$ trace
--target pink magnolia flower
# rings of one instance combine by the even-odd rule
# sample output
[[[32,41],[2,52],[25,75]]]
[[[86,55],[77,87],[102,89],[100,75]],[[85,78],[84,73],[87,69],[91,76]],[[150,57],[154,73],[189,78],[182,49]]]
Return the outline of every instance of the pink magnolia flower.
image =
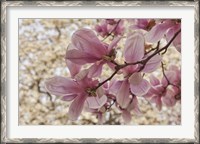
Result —
[[[162,106],[162,104],[164,104],[169,107],[171,107],[175,105],[176,103],[180,98],[181,93],[180,88],[180,72],[177,67],[173,66],[172,66],[166,74],[166,76],[170,83],[174,85],[169,85],[169,84],[165,77],[163,77],[161,81],[154,76],[152,74],[150,78],[151,87],[145,97],[148,99],[150,99],[151,102],[156,103],[157,108],[160,110],[161,110]]]
[[[108,45],[104,43],[101,42],[92,30],[87,29],[83,28],[75,32],[72,37],[72,44],[70,44],[66,53],[65,57],[66,61],[69,61],[77,65],[83,65],[89,63],[94,63],[89,69],[88,74],[88,76],[89,78],[97,76],[101,75],[102,67],[104,64],[108,64],[112,69],[114,66],[114,64],[110,61],[115,59],[115,51],[114,49],[121,38],[117,37],[112,41],[110,45]]]
[[[162,21],[163,22],[157,24],[147,33],[145,37],[146,41],[152,43],[156,43],[164,37],[165,34],[166,36],[167,41],[171,40],[171,39],[177,31],[181,29],[181,24],[176,20],[166,20]],[[178,51],[181,52],[181,33],[179,33],[177,37],[174,39],[173,44]]]
[[[147,31],[151,30],[152,27],[156,24],[154,19],[138,19],[134,20],[133,24],[134,22],[134,24],[130,26],[130,28],[135,30],[140,29],[145,30],[143,31]]]
[[[142,77],[142,72],[151,72],[155,70],[157,68],[161,61],[161,57],[158,55],[156,55],[153,57],[146,63],[144,68],[140,71],[139,71],[142,65],[136,64],[138,65],[131,65],[124,68],[123,71],[125,78],[118,92],[117,97],[117,101],[120,105],[122,108],[126,108],[130,100],[129,95],[130,95],[129,88],[134,95],[139,96],[143,95],[147,93],[150,87],[150,86],[149,82]],[[124,51],[125,61],[128,63],[134,63],[140,61],[147,56],[144,55],[144,36],[140,33],[136,32],[138,33],[134,33],[131,35],[129,35],[126,41],[125,46],[125,53]]]
[[[110,101],[114,100],[115,102],[116,98],[116,94],[117,96],[120,92],[120,95],[125,95],[129,98],[125,99],[122,99],[125,97],[119,97],[117,104],[119,104],[119,110],[121,110],[122,114],[122,118],[123,118],[125,123],[129,123],[131,120],[131,111],[133,111],[137,114],[141,114],[140,110],[138,106],[138,101],[136,96],[132,95],[131,94],[129,88],[129,84],[127,84],[127,81],[122,81],[112,80],[112,82],[111,80],[107,86],[104,85],[105,90],[106,88],[105,95],[109,98],[112,100]],[[120,90],[120,89],[124,89],[125,90]]]
[[[131,111],[133,111],[137,114],[140,115],[141,113],[141,112],[138,106],[138,101],[136,96],[133,96],[132,99],[130,99],[128,106],[124,109],[122,111],[122,117],[125,123],[129,123],[131,120]]]
[[[166,75],[170,83],[177,86],[181,86],[181,71],[177,66],[173,65],[171,65],[168,70],[167,72],[166,70]],[[163,77],[162,80],[163,85],[165,85],[165,87],[168,83],[166,79],[166,78]]]
[[[73,101],[70,106],[69,109],[69,118],[72,120],[77,120],[77,119],[81,113],[85,102],[87,102],[89,108],[92,108],[97,109],[101,107],[106,103],[107,99],[107,97],[101,93],[98,92],[93,90],[97,85],[98,84],[98,80],[92,80],[92,79],[85,76],[77,80],[63,77],[59,76],[56,76],[46,81],[45,86],[48,92],[54,95],[59,96],[60,96],[62,100],[67,101]]]
[[[112,33],[113,34],[116,36],[121,35],[123,35],[124,31],[124,27],[123,25],[124,21],[123,20],[109,19],[104,19],[106,20],[102,20],[100,24],[101,25],[96,25],[95,28],[96,32],[102,36],[103,37],[105,37]]]

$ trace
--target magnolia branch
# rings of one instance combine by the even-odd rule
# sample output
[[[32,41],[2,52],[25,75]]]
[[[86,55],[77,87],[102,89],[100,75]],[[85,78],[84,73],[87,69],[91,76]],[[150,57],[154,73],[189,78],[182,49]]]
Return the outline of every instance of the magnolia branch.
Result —
[[[157,54],[158,54],[163,51],[167,51],[168,48],[173,41],[181,31],[180,29],[179,31],[177,31],[171,39],[164,47],[160,49],[156,49],[154,53],[153,53],[145,59],[143,59],[143,60],[132,63],[126,63],[121,65],[116,63],[117,62],[112,62],[116,65],[115,69],[116,69],[114,73],[108,78],[102,82],[98,84],[98,86],[93,89],[96,90],[108,81],[109,81],[116,75],[119,70],[124,68],[130,65],[142,64],[141,69],[140,67],[139,72],[143,70],[148,61]]]
[[[161,66],[163,75],[165,78],[168,84],[167,85],[171,84],[170,83],[170,82],[165,73],[164,67],[164,63],[162,62],[161,61]]]

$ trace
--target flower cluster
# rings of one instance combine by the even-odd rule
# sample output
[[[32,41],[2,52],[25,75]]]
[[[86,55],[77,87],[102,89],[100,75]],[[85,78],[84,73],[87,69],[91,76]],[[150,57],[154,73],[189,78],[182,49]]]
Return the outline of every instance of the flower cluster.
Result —
[[[72,101],[70,105],[68,115],[71,120],[77,120],[83,110],[90,112],[97,115],[100,123],[103,123],[104,119],[104,114],[114,107],[120,110],[125,123],[131,122],[131,112],[141,113],[138,104],[138,97],[142,97],[151,103],[155,103],[158,109],[161,110],[163,104],[168,107],[174,106],[181,97],[181,71],[177,66],[172,65],[166,70],[163,63],[163,57],[170,46],[177,49],[177,53],[181,53],[181,21],[177,19],[170,20],[146,19],[123,20],[119,19],[102,19],[100,23],[95,26],[95,30],[83,28],[78,30],[73,34],[65,56],[65,59],[71,75],[72,77],[68,78],[57,76],[47,80],[45,84],[47,91],[53,95],[60,96],[63,101]],[[108,78],[102,77],[102,72],[106,64],[113,72]],[[123,54],[123,62],[117,60],[117,54],[120,44]],[[152,73],[158,69],[162,69],[162,78],[160,79],[154,76]],[[107,37],[113,37],[108,40],[104,42]],[[122,78],[115,78],[119,74]],[[162,46],[164,42],[167,43],[163,46]],[[125,23],[130,26],[125,26]],[[151,76],[145,76],[146,74]]]

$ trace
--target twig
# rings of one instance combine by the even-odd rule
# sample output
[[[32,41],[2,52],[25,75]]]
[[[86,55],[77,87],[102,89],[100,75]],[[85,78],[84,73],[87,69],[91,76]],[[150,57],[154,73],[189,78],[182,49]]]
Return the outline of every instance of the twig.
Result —
[[[162,71],[163,75],[167,81],[167,82],[169,86],[170,82],[166,75],[164,69],[164,65],[162,61],[161,63]]]

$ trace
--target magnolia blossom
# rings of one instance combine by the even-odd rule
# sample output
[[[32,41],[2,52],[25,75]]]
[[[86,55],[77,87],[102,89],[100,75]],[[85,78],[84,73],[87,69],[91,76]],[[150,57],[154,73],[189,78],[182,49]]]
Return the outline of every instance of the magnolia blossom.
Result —
[[[102,36],[103,37],[105,37],[111,34],[112,34],[116,35],[114,36],[123,35],[124,31],[124,27],[123,25],[124,21],[122,20],[108,19],[104,19],[106,20],[102,20],[100,24],[95,26],[95,28],[96,32]]]
[[[110,62],[115,59],[115,51],[114,49],[117,45],[120,39],[120,37],[116,37],[111,43],[110,45],[106,44],[101,42],[92,30],[87,29],[83,28],[75,32],[72,37],[72,44],[70,44],[66,53],[65,59],[77,65],[83,65],[89,63],[93,63],[93,65],[89,68],[88,72],[88,76],[89,78],[94,77],[96,77],[100,75],[102,71],[102,67],[104,64],[108,64],[111,68],[114,68],[114,64]]]
[[[177,20],[166,20],[162,21],[163,22],[157,24],[146,34],[145,38],[147,42],[152,43],[156,43],[161,40],[165,35],[168,42],[169,41],[170,41],[172,37],[173,37],[175,33],[179,31],[181,29],[181,25],[179,21]],[[174,39],[173,44],[177,50],[177,51],[181,52],[181,33],[179,33],[177,37]]]
[[[156,55],[148,61],[145,65],[143,69],[142,70],[141,67],[143,66],[139,64],[135,65],[131,65],[124,68],[123,71],[125,79],[124,79],[120,88],[117,95],[117,101],[120,105],[122,108],[126,108],[129,103],[130,99],[130,91],[135,95],[139,96],[143,95],[147,93],[150,87],[150,85],[148,81],[142,77],[142,73],[145,72],[151,72],[155,70],[157,68],[161,61],[161,57],[158,55]],[[140,33],[134,33],[130,35],[129,35],[126,41],[125,46],[124,54],[125,60],[128,63],[134,63],[140,61],[147,56],[144,55],[144,43],[145,45],[144,36]]]
[[[90,78],[86,77],[86,76],[78,80],[68,78],[57,76],[46,81],[45,85],[48,92],[54,95],[59,96],[60,96],[62,100],[67,101],[73,101],[70,106],[69,109],[69,118],[72,120],[77,120],[82,111],[82,110],[86,100],[87,103],[89,108],[97,109],[101,107],[106,103],[107,99],[108,98],[104,95],[100,95],[102,94],[97,91],[94,91],[93,88],[97,86],[98,82],[98,80],[93,80]]]
[[[151,29],[156,23],[154,19],[137,19],[133,21],[134,24],[129,27],[134,30],[140,29],[141,31],[141,29],[145,31],[147,31],[151,30]]]
[[[145,97],[148,99],[150,99],[151,102],[156,103],[157,108],[160,110],[161,110],[162,106],[162,104],[167,105],[165,106],[171,107],[175,105],[178,100],[180,100],[181,91],[180,90],[180,71],[176,66],[172,66],[166,74],[166,77],[163,77],[161,81],[154,76],[152,74],[150,78],[151,87]],[[166,79],[167,77],[167,81]]]

